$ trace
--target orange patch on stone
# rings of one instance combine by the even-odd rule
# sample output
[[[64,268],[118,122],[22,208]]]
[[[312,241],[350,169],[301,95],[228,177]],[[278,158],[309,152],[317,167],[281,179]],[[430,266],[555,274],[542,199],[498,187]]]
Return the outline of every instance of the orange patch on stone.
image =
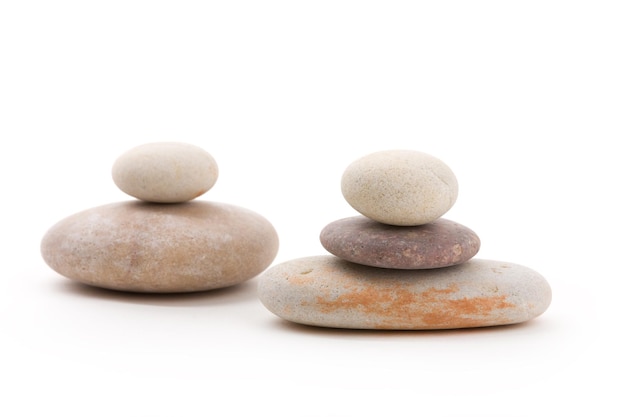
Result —
[[[499,317],[498,310],[515,307],[515,305],[507,302],[505,295],[453,299],[449,296],[460,289],[455,285],[442,289],[432,288],[418,294],[404,288],[350,288],[349,292],[342,294],[335,299],[330,300],[323,297],[317,297],[316,305],[322,313],[331,313],[343,310],[357,310],[364,314],[378,319],[378,328],[435,329],[484,326],[486,323],[495,324],[493,319]]]
[[[298,275],[290,275],[287,279],[290,284],[299,285],[299,286],[308,285],[314,282],[316,280],[312,277],[307,275],[312,271],[310,270],[304,270]]]
[[[515,307],[516,305],[506,302],[506,295],[500,295],[498,296],[489,296],[469,298],[453,299],[441,299],[425,300],[432,307],[421,315],[423,323],[433,328],[472,327],[482,326],[488,323],[495,324],[504,324],[493,320],[499,316],[498,311],[503,309]]]

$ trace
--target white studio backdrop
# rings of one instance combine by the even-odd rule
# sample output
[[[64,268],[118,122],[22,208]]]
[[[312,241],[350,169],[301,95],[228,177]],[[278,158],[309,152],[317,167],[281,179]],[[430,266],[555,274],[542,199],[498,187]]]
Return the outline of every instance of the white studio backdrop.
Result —
[[[116,415],[120,416],[221,415],[327,416],[376,415],[483,416],[623,415],[623,317],[624,177],[622,142],[626,133],[626,6],[619,1],[431,2],[330,1],[303,2],[287,1],[170,2],[164,1],[55,2],[0,1],[0,118],[2,198],[1,249],[5,271],[0,276],[0,351],[1,415]],[[137,144],[163,140],[189,142],[208,150],[218,162],[221,174],[214,188],[200,198],[238,204],[262,214],[276,226],[282,244],[275,262],[325,253],[317,236],[328,222],[356,214],[341,196],[339,184],[344,168],[357,157],[382,149],[412,149],[429,153],[449,164],[459,180],[459,199],[446,216],[475,230],[483,241],[478,257],[521,263],[542,273],[553,287],[553,303],[545,314],[525,325],[488,329],[430,332],[368,332],[310,328],[285,323],[266,310],[256,297],[256,279],[231,289],[181,296],[130,295],[79,286],[49,270],[39,255],[39,241],[48,228],[66,216],[97,205],[128,199],[111,181],[110,169],[116,157]]]

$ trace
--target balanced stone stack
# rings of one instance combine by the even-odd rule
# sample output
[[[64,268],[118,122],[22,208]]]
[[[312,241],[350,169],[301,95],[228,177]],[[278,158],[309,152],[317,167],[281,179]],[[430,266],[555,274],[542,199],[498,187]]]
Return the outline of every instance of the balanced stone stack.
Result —
[[[272,263],[278,251],[278,236],[272,224],[262,216],[247,209],[223,203],[193,200],[211,189],[218,179],[218,168],[213,156],[197,146],[176,142],[161,142],[141,145],[128,151],[117,159],[112,170],[113,180],[120,189],[136,199],[92,208],[67,217],[48,230],[41,242],[41,252],[44,260],[54,270],[65,277],[93,286],[132,292],[171,293],[203,291],[235,285],[255,277]]]
[[[480,248],[480,239],[472,230],[453,221],[441,218],[456,202],[458,191],[457,179],[449,167],[437,158],[421,152],[396,150],[376,152],[361,158],[347,167],[341,181],[342,192],[347,202],[362,215],[332,222],[321,231],[320,238],[323,247],[332,254],[295,259],[270,268],[260,277],[259,296],[264,305],[273,313],[289,321],[316,326],[361,329],[447,329],[504,325],[524,322],[542,314],[551,303],[551,289],[545,279],[532,269],[512,263],[474,258]]]

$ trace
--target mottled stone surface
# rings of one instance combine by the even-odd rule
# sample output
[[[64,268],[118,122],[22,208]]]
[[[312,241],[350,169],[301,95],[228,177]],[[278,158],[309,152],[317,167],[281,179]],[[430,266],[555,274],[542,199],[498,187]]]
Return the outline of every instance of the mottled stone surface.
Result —
[[[197,201],[178,204],[156,204],[137,201],[131,201],[100,206],[69,216],[49,229],[41,241],[41,254],[51,268],[65,277],[98,287],[137,292],[187,292],[207,290],[234,285],[255,277],[271,264],[278,251],[278,238],[275,230],[268,220],[256,213],[240,207],[218,203]]]
[[[175,203],[189,201],[205,193],[216,183],[218,176],[218,167],[216,161],[209,153],[194,145],[177,142],[157,142],[141,145],[129,150],[120,156],[115,162],[112,169],[112,176],[115,183],[120,189],[129,195],[144,201],[164,203]]]
[[[360,215],[335,221],[327,225],[320,234],[320,241],[326,250],[343,259],[360,264],[384,268],[403,269],[422,269],[446,267],[464,262],[475,256],[480,247],[480,239],[471,229],[449,220],[440,218],[429,224],[417,226],[395,226],[383,224]]]
[[[369,154],[351,163],[344,172],[341,182],[341,190],[346,201],[357,211],[367,217],[383,223],[402,226],[411,226],[429,223],[444,215],[456,202],[458,191],[457,179],[451,169],[439,159],[422,152],[407,150],[389,150]]]
[[[474,259],[453,267],[423,270],[397,270],[377,268],[355,264],[330,255],[302,258],[275,265],[260,275],[258,292],[261,301],[271,312],[289,321],[315,326],[360,329],[396,329],[400,330],[447,329],[503,325],[524,322],[540,315],[547,309],[551,301],[551,289],[546,280],[535,271],[523,266],[501,261]]]

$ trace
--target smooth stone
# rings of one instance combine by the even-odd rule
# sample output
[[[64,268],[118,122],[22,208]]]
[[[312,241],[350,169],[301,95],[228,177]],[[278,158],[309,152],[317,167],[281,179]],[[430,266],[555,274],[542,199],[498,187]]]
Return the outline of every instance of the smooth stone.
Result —
[[[544,313],[551,302],[551,288],[545,279],[535,271],[523,266],[501,261],[474,259],[452,267],[422,270],[399,270],[376,268],[352,263],[330,255],[301,258],[275,265],[260,275],[258,293],[261,301],[269,311],[286,320],[302,324],[325,327],[359,329],[416,330],[467,328],[513,324],[528,321]]]
[[[442,161],[426,153],[408,150],[389,150],[376,152],[365,156],[351,163],[344,172],[341,182],[341,190],[346,201],[356,210],[363,215],[381,223],[402,226],[413,226],[429,223],[444,215],[455,204],[458,194],[458,182],[452,170]]]
[[[143,201],[163,203],[177,203],[189,201],[207,192],[216,183],[218,176],[218,166],[213,157],[206,151],[194,145],[177,142],[158,142],[138,146],[122,154],[115,162],[112,169],[113,180],[118,187],[127,194]]]
[[[77,213],[62,220],[48,230],[41,242],[41,252],[44,260],[55,271],[68,278],[98,287],[135,292],[193,292],[231,286],[255,277],[270,265],[278,252],[278,236],[272,224],[259,214],[244,208],[221,203],[196,201],[178,204],[158,204],[135,201],[129,201],[100,206]]]
[[[346,260],[360,264],[382,268],[405,269],[423,269],[447,267],[468,261],[478,253],[480,246],[480,239],[472,230],[458,223],[440,218],[428,224],[417,226],[395,226],[383,224],[362,216],[356,216],[335,221],[327,225],[320,234],[320,240],[324,248],[334,255]]]

